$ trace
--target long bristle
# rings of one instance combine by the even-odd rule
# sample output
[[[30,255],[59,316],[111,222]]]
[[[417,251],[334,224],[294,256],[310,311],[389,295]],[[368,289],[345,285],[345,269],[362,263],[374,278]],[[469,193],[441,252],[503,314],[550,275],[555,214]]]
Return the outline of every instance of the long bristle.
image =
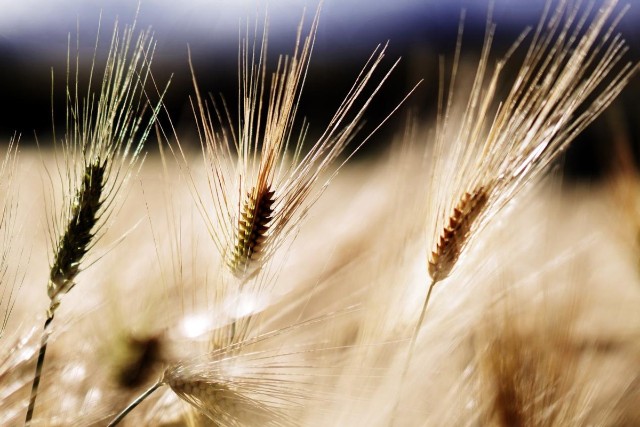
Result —
[[[2,339],[14,307],[20,286],[18,277],[9,273],[15,273],[19,270],[19,266],[9,266],[9,254],[17,249],[14,243],[14,227],[16,227],[16,211],[18,207],[14,185],[14,179],[17,163],[17,138],[12,137],[8,145],[4,159],[0,164],[0,184],[3,188],[3,193],[0,197],[0,340]]]

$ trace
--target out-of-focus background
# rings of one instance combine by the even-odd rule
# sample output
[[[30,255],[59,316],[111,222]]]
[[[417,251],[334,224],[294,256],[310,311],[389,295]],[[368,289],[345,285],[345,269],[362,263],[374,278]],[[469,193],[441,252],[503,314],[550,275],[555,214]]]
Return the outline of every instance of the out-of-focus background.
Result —
[[[486,0],[324,0],[315,48],[299,114],[311,121],[311,135],[322,130],[375,46],[389,41],[388,64],[401,55],[401,64],[370,108],[367,118],[369,124],[379,123],[419,79],[425,80],[405,106],[377,135],[364,153],[378,150],[400,131],[410,110],[426,124],[435,116],[438,81],[438,56],[443,55],[450,65],[453,55],[461,11],[466,10],[462,54],[476,55],[482,44],[490,2]],[[77,38],[84,69],[88,70],[100,24],[100,49],[107,50],[112,27],[117,17],[121,24],[131,24],[138,8],[137,2],[128,0],[99,1],[63,0],[53,2],[42,0],[0,0],[0,95],[3,105],[0,121],[0,140],[7,141],[14,134],[20,134],[22,143],[26,145],[37,138],[43,146],[51,141],[51,78],[53,69],[56,120],[60,129],[64,119],[64,86],[68,41],[70,37],[73,57]],[[193,90],[187,57],[187,45],[191,50],[194,68],[201,87],[205,91],[223,95],[232,106],[236,100],[238,78],[237,67],[239,34],[256,23],[263,23],[265,9],[269,16],[269,63],[274,65],[278,54],[292,52],[297,27],[306,6],[306,23],[311,21],[318,1],[283,0],[268,2],[253,0],[158,0],[141,2],[137,22],[139,30],[151,26],[157,42],[153,71],[157,80],[162,83],[173,73],[173,79],[165,103],[180,132],[187,134],[195,129],[189,102]],[[612,139],[612,123],[632,141],[638,141],[640,134],[640,108],[637,101],[640,91],[640,79],[636,76],[610,113],[597,120],[572,148],[566,160],[567,173],[579,177],[592,177],[601,171],[608,155],[607,140]],[[546,0],[494,0],[493,19],[498,25],[493,49],[496,58],[503,54],[526,27],[536,25],[545,7]],[[640,0],[627,0],[631,7],[618,26],[631,48],[629,59],[640,60]],[[517,72],[517,57],[510,71]],[[596,8],[603,1],[595,0]]]

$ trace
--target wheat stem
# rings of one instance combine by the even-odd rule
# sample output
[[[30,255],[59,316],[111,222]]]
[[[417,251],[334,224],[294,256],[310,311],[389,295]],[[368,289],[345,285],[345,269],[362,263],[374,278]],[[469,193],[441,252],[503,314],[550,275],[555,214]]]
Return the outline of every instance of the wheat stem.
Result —
[[[426,315],[427,309],[434,287],[440,281],[434,278],[431,281],[419,318],[414,328],[410,341],[409,348],[402,372],[400,386],[400,390],[392,415],[392,424],[394,426],[398,408],[398,403],[403,391],[408,369],[411,363],[418,335],[424,321]]]
[[[408,370],[412,357],[413,352],[416,344],[418,335],[424,321],[425,316],[432,292],[435,286],[438,281],[433,278],[429,287],[428,292],[426,296],[419,319],[415,326],[410,342],[409,353],[403,371],[402,379],[404,380]]]
[[[132,402],[123,410],[109,423],[107,427],[117,426],[123,418],[143,401],[164,384],[163,379],[160,379],[153,385],[139,396]]]
[[[25,426],[30,426],[33,415],[37,395],[43,366],[48,342],[49,330],[50,325],[54,317],[54,311],[50,309],[47,313],[47,319],[45,320],[39,353],[33,382],[31,392],[29,404],[25,420]]]
[[[55,259],[51,269],[47,289],[51,303],[47,313],[47,318],[44,325],[42,339],[33,382],[29,406],[25,420],[25,427],[31,424],[45,357],[50,325],[54,317],[55,311],[59,305],[61,296],[67,293],[75,284],[74,280],[80,270],[80,264],[89,247],[94,236],[93,232],[99,217],[98,212],[103,202],[102,198],[104,186],[105,172],[108,163],[98,160],[86,165],[82,181],[72,205],[71,214],[64,233],[61,237],[56,250]]]

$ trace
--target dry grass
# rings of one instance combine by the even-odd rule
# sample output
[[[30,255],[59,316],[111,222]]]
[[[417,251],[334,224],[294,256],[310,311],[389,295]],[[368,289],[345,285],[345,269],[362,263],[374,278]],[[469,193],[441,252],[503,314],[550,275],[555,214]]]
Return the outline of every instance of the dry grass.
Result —
[[[317,13],[306,31],[301,22],[293,54],[281,58],[273,75],[266,68],[268,22],[249,31],[241,43],[239,117],[233,121],[224,102],[205,101],[194,78],[193,110],[203,150],[191,153],[167,117],[159,120],[160,151],[141,164],[142,148],[160,108],[148,100],[163,95],[149,73],[153,44],[147,32],[135,39],[133,30],[115,31],[103,82],[95,98],[69,83],[68,129],[56,148],[7,153],[8,182],[21,183],[20,192],[7,195],[2,222],[2,291],[0,303],[5,334],[0,340],[0,424],[5,425],[33,425],[281,426],[362,425],[373,426],[466,425],[527,426],[636,425],[639,419],[640,283],[636,249],[620,229],[636,229],[627,211],[609,198],[611,183],[586,189],[557,182],[547,171],[569,144],[622,90],[638,67],[624,61],[625,44],[614,32],[621,7],[609,0],[597,12],[586,5],[550,7],[532,34],[525,34],[492,69],[490,50],[495,25],[488,19],[485,45],[474,72],[467,74],[460,42],[454,57],[452,79],[443,79],[435,134],[414,120],[384,155],[346,165],[342,162],[370,137],[356,135],[367,109],[395,65],[385,68],[385,48],[376,49],[320,138],[305,145],[306,127],[296,119],[319,19]],[[30,244],[31,261],[21,288],[21,274],[3,274],[20,265],[21,251],[12,251],[14,231]],[[639,185],[630,165],[616,187],[631,195]],[[40,229],[15,226],[15,217],[26,223],[49,223],[50,239]],[[516,79],[503,87],[502,69],[520,66]],[[522,65],[506,60],[530,39]],[[48,303],[44,334],[40,340],[38,311]],[[35,166],[43,171],[44,186],[27,179]],[[45,174],[59,164],[52,154],[65,156],[59,173]],[[25,195],[40,191],[54,195],[32,201]],[[50,276],[47,299],[37,283]]]

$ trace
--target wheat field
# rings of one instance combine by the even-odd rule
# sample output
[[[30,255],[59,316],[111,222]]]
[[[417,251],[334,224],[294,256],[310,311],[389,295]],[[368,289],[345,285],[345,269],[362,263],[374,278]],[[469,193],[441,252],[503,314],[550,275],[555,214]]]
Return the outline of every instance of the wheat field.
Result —
[[[379,154],[363,156],[358,151],[387,120],[365,127],[368,109],[398,63],[383,44],[375,48],[330,121],[313,131],[299,110],[322,8],[302,20],[293,52],[270,52],[266,23],[247,30],[240,43],[237,111],[199,89],[197,66],[191,64],[194,88],[190,100],[197,135],[182,135],[162,102],[172,86],[153,75],[154,39],[150,32],[116,22],[106,58],[94,62],[87,87],[83,86],[74,45],[70,41],[64,111],[53,111],[67,126],[56,130],[51,144],[28,145],[17,137],[7,142],[1,171],[0,344],[0,426],[71,426],[640,426],[640,176],[630,153],[635,142],[616,118],[620,107],[608,110],[615,162],[604,180],[587,185],[562,178],[561,158],[578,135],[606,110],[636,76],[639,65],[628,58],[626,42],[616,28],[627,7],[615,0],[597,2],[549,2],[538,26],[525,30],[499,58],[491,50],[496,24],[488,17],[482,52],[474,59],[464,55],[462,20],[456,51],[441,59],[441,75],[438,84],[437,115],[425,118],[402,109],[416,87],[407,87],[401,105],[388,107],[389,118],[405,114],[404,126]],[[274,70],[267,67],[266,54],[280,57]]]

